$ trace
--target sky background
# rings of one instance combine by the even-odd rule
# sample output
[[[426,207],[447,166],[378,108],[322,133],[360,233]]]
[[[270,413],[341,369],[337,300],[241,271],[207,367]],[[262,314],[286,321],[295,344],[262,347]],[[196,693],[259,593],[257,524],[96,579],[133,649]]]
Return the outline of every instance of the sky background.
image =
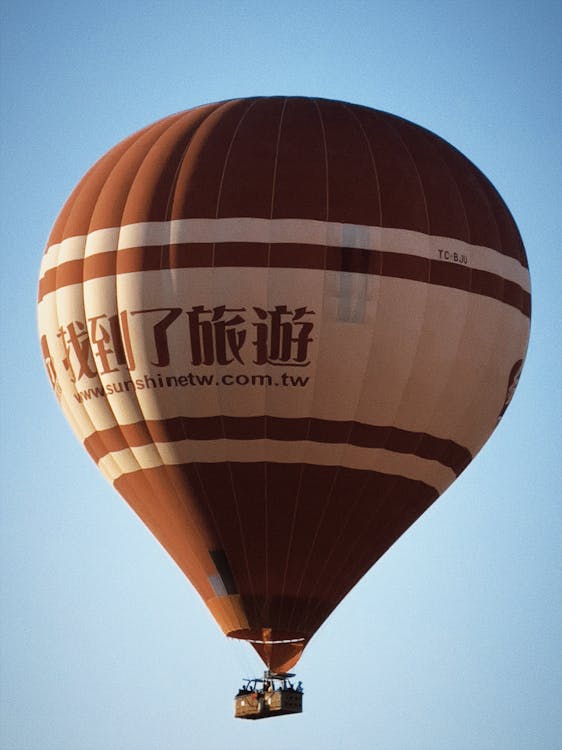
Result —
[[[560,230],[562,62],[559,45],[562,5],[545,0],[399,1],[162,1],[32,2],[22,0],[3,3],[1,38],[2,175],[1,402],[2,468],[0,750],[289,750],[558,750],[562,747],[560,533],[561,457]],[[51,226],[74,185],[101,155],[128,134],[170,113],[210,101],[261,94],[299,94],[341,99],[396,113],[435,131],[462,151],[495,183],[518,223],[530,260],[534,304],[530,349],[519,387],[499,428],[466,472],[364,578],[314,637],[297,669],[305,685],[304,714],[268,722],[245,722],[232,719],[232,697],[243,678],[262,669],[248,646],[225,639],[189,583],[98,471],[67,426],[49,386],[37,343],[35,304],[39,263]]]

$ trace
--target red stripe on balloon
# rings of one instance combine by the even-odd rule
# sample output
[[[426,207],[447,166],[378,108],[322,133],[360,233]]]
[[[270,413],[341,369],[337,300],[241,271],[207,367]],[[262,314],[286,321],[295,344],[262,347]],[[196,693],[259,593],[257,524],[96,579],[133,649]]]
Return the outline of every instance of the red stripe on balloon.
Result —
[[[306,441],[329,444],[347,444],[364,448],[381,448],[403,454],[410,454],[428,460],[434,460],[451,469],[458,476],[473,458],[468,449],[451,440],[389,426],[371,425],[353,421],[340,421],[312,418],[285,418],[266,416],[240,417],[217,416],[210,417],[175,417],[163,420],[149,420],[118,426],[95,432],[83,442],[93,459],[98,461],[109,453],[133,447],[139,447],[158,442],[165,443],[186,440],[254,440],[267,439],[283,441]]]

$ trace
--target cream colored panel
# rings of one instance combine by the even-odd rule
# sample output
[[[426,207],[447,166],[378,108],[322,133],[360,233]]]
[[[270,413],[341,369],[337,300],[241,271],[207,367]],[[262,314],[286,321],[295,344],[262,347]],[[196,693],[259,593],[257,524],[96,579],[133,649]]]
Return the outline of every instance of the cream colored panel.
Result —
[[[60,288],[55,295],[58,319],[61,329],[59,339],[67,341],[69,362],[71,369],[67,371],[63,368],[66,375],[65,382],[69,397],[73,397],[77,402],[81,400],[81,408],[85,411],[96,430],[106,429],[115,425],[116,420],[105,398],[96,396],[103,393],[103,384],[97,372],[95,355],[90,350],[89,322],[84,308],[84,287],[80,284]]]
[[[77,387],[76,376],[79,372],[79,365],[69,352],[71,347],[68,341],[68,329],[64,326],[68,321],[59,319],[59,312],[57,302],[60,291],[46,296],[38,306],[38,316],[39,334],[46,337],[49,354],[46,365],[56,395],[65,415],[78,439],[82,442],[96,430],[96,426],[92,421],[90,414],[83,404],[87,401],[81,393],[81,389]],[[106,467],[114,473],[120,470],[114,459],[110,459]],[[86,385],[87,390],[90,394],[101,387],[99,383],[92,386],[89,381]]]
[[[529,325],[529,321],[508,306],[491,305],[486,302],[479,307],[486,309],[494,306],[494,317],[490,314],[483,316],[490,322],[488,334],[491,341],[489,348],[483,352],[479,369],[463,394],[464,409],[458,418],[462,425],[463,438],[475,456],[499,421],[499,416],[506,402],[510,385],[516,385],[509,382],[510,373],[517,362],[525,359]],[[462,383],[462,377],[459,373],[456,383]],[[451,425],[452,432],[455,426]]]
[[[309,417],[313,414],[320,363],[319,350],[325,323],[323,308],[325,293],[325,278],[323,272],[314,270],[302,269],[295,271],[291,269],[268,269],[268,311],[274,311],[277,305],[286,306],[288,310],[294,313],[301,307],[306,311],[301,320],[312,326],[310,334],[311,342],[307,345],[306,366],[300,366],[291,356],[291,361],[268,366],[268,372],[274,385],[266,388],[266,413],[274,417],[286,418],[294,416],[298,418]],[[291,441],[284,447],[286,461],[297,463],[302,460],[299,441]],[[296,322],[293,327],[293,337],[299,337],[299,323]],[[286,319],[292,322],[292,316],[287,314]],[[291,353],[295,355],[295,342]],[[295,383],[307,383],[303,387]]]
[[[202,269],[193,274],[190,270],[142,272],[117,276],[117,289],[119,309],[126,317],[132,347],[131,378],[140,388],[135,391],[142,412],[146,419],[159,419],[176,416],[200,416],[220,413],[217,387],[213,385],[198,387],[190,376],[212,381],[215,368],[203,365],[195,369],[191,365],[188,312],[197,304],[203,304],[208,309],[208,296],[202,291],[210,286],[213,269]],[[185,381],[185,385],[176,387],[172,384]],[[159,355],[158,340],[162,348]]]
[[[131,380],[126,361],[118,358],[118,294],[116,294],[116,276],[110,276],[93,280],[83,285],[83,294],[85,313],[87,319],[91,345],[99,379],[104,391],[104,397],[95,401],[104,415],[110,414],[114,424],[128,424],[143,421],[144,417]],[[138,448],[132,446],[129,451],[123,452],[123,463],[119,465],[122,472],[130,472],[139,467],[136,457]],[[147,446],[145,450],[152,452],[154,462],[160,462],[160,457],[155,446]]]
[[[524,358],[525,354],[529,323],[528,319],[512,307],[479,295],[466,295],[468,308],[456,355],[446,376],[441,379],[441,390],[436,396],[434,413],[429,418],[425,430],[431,434],[445,436],[469,448],[474,455],[494,428],[506,397],[509,374],[515,362]],[[450,290],[435,290],[432,295],[445,298]],[[453,340],[452,321],[444,332]]]
[[[470,309],[471,296],[463,291],[425,285],[427,297],[424,307],[420,312],[420,330],[414,358],[410,365],[409,377],[403,388],[402,398],[393,420],[395,426],[406,426],[409,431],[428,432],[434,413],[447,411],[449,404],[463,398],[462,388],[450,396],[450,400],[444,400],[443,396],[460,353],[465,345],[464,336],[466,319]],[[466,378],[474,377],[474,370],[478,368],[479,350],[472,353],[472,363]],[[406,296],[411,285],[402,283],[402,295]],[[450,438],[451,420],[448,420],[447,433],[438,436]],[[401,346],[401,336],[397,332],[395,347]],[[392,379],[392,370],[386,375]]]
[[[114,303],[114,277],[97,280],[90,285],[76,284],[63,287],[51,296],[55,299],[59,331],[57,335],[60,342],[65,342],[63,346],[63,357],[57,359],[61,385],[68,406],[73,412],[76,422],[80,424],[85,434],[114,427],[118,422],[108,399],[103,381],[100,376],[102,358],[97,353],[106,347],[101,339],[98,346],[93,343],[103,337],[94,328],[94,317],[111,313]],[[79,253],[76,244],[62,242],[59,251],[59,264],[64,263],[70,255],[74,260]],[[130,455],[128,460],[114,468],[124,472],[131,464]],[[64,365],[66,355],[70,368]],[[86,305],[89,301],[92,305],[91,309]],[[91,292],[88,300],[88,288]]]
[[[429,290],[426,284],[411,282],[388,278],[383,278],[380,282],[375,318],[373,322],[373,334],[367,370],[354,418],[358,421],[385,426],[393,425],[403,404],[403,396],[412,376],[414,363],[417,355]],[[348,369],[352,365],[347,363]]]

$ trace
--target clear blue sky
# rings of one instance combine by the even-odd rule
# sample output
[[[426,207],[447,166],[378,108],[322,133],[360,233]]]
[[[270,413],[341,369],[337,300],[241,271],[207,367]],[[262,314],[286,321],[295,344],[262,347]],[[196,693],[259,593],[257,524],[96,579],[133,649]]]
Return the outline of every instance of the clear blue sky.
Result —
[[[208,750],[254,748],[332,750],[553,750],[562,747],[560,542],[561,450],[560,242],[561,142],[561,5],[547,0],[399,1],[222,0],[50,1],[5,2],[2,12],[2,347],[2,558],[0,736],[1,750]],[[234,721],[231,698],[241,679],[261,666],[243,645],[226,641],[178,569],[98,472],[67,427],[48,385],[37,343],[35,305],[38,265],[51,225],[74,184],[99,156],[129,133],[165,115],[209,101],[256,94],[301,94],[343,99],[400,114],[438,133],[463,151],[497,186],[518,222],[530,259],[534,301],[531,346],[519,388],[499,429],[468,470],[358,585],[311,642],[298,670],[306,689],[304,714],[268,722]]]

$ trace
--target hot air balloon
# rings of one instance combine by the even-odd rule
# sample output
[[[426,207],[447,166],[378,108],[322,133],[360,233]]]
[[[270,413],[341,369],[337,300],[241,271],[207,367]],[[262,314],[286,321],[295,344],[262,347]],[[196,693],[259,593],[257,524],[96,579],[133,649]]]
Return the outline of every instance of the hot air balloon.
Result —
[[[39,331],[48,375],[64,414],[96,464],[183,570],[226,635],[252,643],[274,678],[293,668],[309,640],[351,588],[460,474],[492,433],[512,396],[526,354],[530,323],[530,282],[524,246],[507,207],[486,177],[456,149],[424,128],[390,114],[345,102],[299,97],[257,97],[210,104],[169,116],[132,135],[103,156],[77,185],[55,223],[42,262],[39,287]]]

